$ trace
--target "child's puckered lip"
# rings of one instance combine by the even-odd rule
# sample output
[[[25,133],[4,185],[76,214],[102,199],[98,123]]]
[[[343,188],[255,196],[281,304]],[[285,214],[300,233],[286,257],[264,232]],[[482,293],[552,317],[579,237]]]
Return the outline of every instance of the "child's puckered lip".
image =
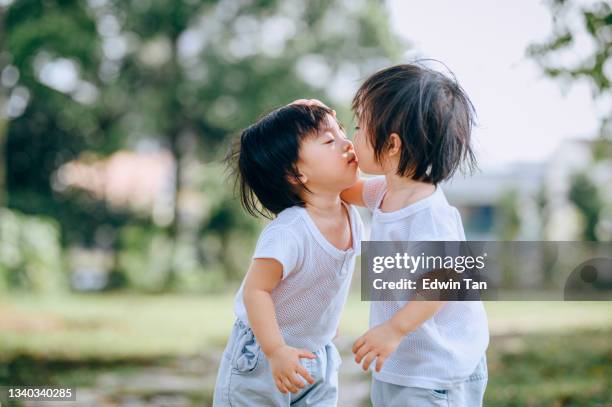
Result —
[[[358,159],[355,153],[351,152],[348,152],[344,154],[347,156],[348,160],[347,164],[358,164]]]

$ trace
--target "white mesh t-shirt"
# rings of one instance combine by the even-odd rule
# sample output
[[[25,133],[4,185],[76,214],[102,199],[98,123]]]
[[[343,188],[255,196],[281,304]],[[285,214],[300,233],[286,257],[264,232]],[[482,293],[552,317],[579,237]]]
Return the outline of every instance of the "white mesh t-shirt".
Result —
[[[264,229],[259,238],[252,258],[273,258],[283,265],[283,278],[271,293],[280,330],[286,343],[290,346],[316,351],[330,342],[335,335],[339,323],[341,312],[345,304],[355,264],[356,256],[360,254],[360,246],[363,228],[360,216],[353,206],[346,205],[350,220],[352,239],[352,247],[344,251],[337,248],[328,241],[319,230],[305,208],[295,206],[284,210]],[[234,307],[236,315],[241,321],[250,326],[243,300],[244,280],[235,298]]]
[[[373,371],[373,375],[377,380],[403,386],[436,389],[447,389],[469,377],[486,351],[489,340],[488,324],[485,310],[481,301],[452,301],[446,303],[433,317],[426,321],[418,328],[405,336],[396,350],[385,362],[380,372]],[[432,195],[396,211],[382,212],[379,208],[386,191],[386,181],[384,176],[367,179],[363,191],[363,198],[366,205],[372,212],[371,241],[451,241],[466,240],[460,216],[456,208],[450,206],[439,185]],[[378,325],[390,319],[407,301],[375,301],[371,302],[370,327]]]

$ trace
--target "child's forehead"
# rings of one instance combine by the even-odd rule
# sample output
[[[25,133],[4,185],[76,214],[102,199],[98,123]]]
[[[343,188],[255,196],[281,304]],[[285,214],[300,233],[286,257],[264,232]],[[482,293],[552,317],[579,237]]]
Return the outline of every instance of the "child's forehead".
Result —
[[[325,117],[324,121],[321,123],[320,128],[322,130],[332,130],[338,128],[343,129],[343,126],[341,122],[334,116],[330,114],[326,114]]]
[[[353,110],[354,118],[353,120],[358,123],[362,121],[361,120],[365,119],[368,113],[366,107],[362,104],[364,103],[356,103],[355,105],[354,103],[352,110]]]
[[[318,138],[323,136],[327,133],[331,131],[335,131],[338,129],[342,129],[342,125],[335,117],[330,114],[326,114],[324,118],[319,122],[315,130],[309,132],[309,138]]]

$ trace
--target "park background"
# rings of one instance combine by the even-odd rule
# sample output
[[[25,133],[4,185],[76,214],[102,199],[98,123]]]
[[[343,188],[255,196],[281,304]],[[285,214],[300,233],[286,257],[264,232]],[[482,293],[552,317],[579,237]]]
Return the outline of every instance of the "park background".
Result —
[[[232,299],[264,221],[248,217],[237,202],[221,161],[233,137],[263,113],[298,98],[319,98],[335,108],[352,136],[351,96],[365,77],[382,67],[419,58],[436,58],[450,67],[475,104],[479,124],[474,133],[481,170],[471,177],[458,175],[443,188],[464,219],[468,240],[612,240],[612,156],[610,144],[612,14],[606,1],[428,2],[377,1],[137,0],[0,0],[0,385],[76,385],[80,405],[135,406],[209,406],[220,355],[233,322]],[[490,302],[486,304],[490,322],[488,406],[610,406],[612,401],[612,305],[608,302]],[[368,308],[355,291],[350,296],[337,341],[345,359],[341,370],[341,406],[368,406],[369,379],[349,357],[350,343],[367,328]]]

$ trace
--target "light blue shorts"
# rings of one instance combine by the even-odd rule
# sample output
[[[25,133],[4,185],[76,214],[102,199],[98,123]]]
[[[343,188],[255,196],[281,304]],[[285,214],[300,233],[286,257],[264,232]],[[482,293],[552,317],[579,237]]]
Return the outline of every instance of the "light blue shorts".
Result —
[[[312,385],[308,384],[297,393],[282,394],[277,388],[271,373],[270,366],[251,330],[242,321],[236,320],[221,361],[214,393],[213,407],[257,407],[296,406],[303,407],[310,406],[325,407],[337,405],[338,395],[338,371],[341,359],[337,349],[331,342],[322,348],[313,352],[318,358],[314,359],[300,359],[301,364],[305,367],[315,381]]]
[[[450,407],[481,407],[488,379],[487,363],[485,354],[475,370],[467,380],[449,389],[444,390],[429,389],[414,387],[401,386],[372,379],[371,400],[374,407]]]

